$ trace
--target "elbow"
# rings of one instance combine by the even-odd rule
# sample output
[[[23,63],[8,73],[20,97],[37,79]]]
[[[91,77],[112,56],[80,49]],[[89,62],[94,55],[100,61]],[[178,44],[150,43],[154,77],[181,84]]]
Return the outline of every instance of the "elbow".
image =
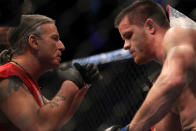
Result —
[[[181,92],[185,86],[186,84],[185,79],[183,77],[177,76],[177,77],[170,79],[166,81],[166,94],[169,95],[171,94],[172,95],[177,97]]]
[[[64,81],[62,84],[62,88],[65,88],[68,93],[69,91],[69,94],[74,94],[75,95],[78,91],[79,90],[76,84],[71,81],[67,80],[68,81]]]

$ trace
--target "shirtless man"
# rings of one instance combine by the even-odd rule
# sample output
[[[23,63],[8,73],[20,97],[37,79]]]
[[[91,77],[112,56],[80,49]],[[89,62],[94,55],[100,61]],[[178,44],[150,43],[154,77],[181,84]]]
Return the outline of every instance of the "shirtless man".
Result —
[[[130,124],[123,128],[117,126],[113,126],[105,130],[108,131],[148,131],[155,124],[155,131],[191,131],[196,130],[196,56],[196,30],[186,27],[170,27],[164,9],[157,3],[150,0],[138,0],[126,8],[121,11],[115,20],[115,26],[119,31],[121,36],[124,41],[124,49],[129,50],[137,64],[144,64],[153,60],[154,60],[162,64],[162,69],[160,74],[156,81],[150,90],[146,98],[134,117]]]

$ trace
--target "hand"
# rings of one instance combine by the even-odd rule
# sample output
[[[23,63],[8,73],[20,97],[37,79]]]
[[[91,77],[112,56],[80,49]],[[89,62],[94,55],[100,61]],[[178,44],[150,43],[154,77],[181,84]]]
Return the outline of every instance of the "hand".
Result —
[[[103,78],[101,74],[100,74],[98,69],[96,65],[92,63],[88,63],[84,65],[80,65],[79,63],[74,63],[75,68],[79,71],[83,78],[85,83],[89,84],[93,84],[92,83],[97,81],[98,80],[104,79]]]
[[[129,127],[128,129],[129,126],[128,125],[123,128],[121,126],[117,125],[114,125],[104,130],[105,131],[129,131]]]
[[[69,68],[65,70],[57,70],[57,72],[56,76],[53,77],[55,77],[59,80],[56,80],[61,82],[59,83],[61,83],[66,80],[69,80],[76,84],[80,90],[84,85],[84,81],[82,76],[79,71],[73,68]]]

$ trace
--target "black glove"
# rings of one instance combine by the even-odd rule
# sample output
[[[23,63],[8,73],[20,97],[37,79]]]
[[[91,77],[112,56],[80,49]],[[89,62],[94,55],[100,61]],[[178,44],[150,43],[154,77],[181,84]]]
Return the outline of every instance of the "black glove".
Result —
[[[105,131],[129,131],[128,127],[130,126],[125,126],[123,129],[121,126],[117,125],[114,125],[104,130]]]
[[[104,79],[103,78],[101,74],[100,74],[98,69],[96,65],[92,63],[88,63],[84,65],[80,65],[79,63],[74,63],[75,68],[79,71],[83,78],[85,83],[90,84],[91,84],[97,81],[98,80]]]
[[[63,81],[68,80],[69,80],[75,83],[78,87],[79,89],[83,88],[85,83],[90,84],[91,84],[96,81],[102,79],[102,77],[99,72],[98,68],[92,63],[88,63],[84,65],[81,65],[77,63],[74,64],[75,68],[62,69],[60,68],[51,72],[52,73],[44,73],[46,74],[45,77],[47,76],[47,84],[54,81],[55,82],[57,87],[59,87],[62,83]]]
[[[80,90],[84,85],[84,81],[82,76],[79,71],[73,68],[69,68],[65,70],[57,70],[57,75],[55,76],[58,80],[57,81],[62,84],[63,81],[68,80],[69,80],[75,83],[78,87]]]

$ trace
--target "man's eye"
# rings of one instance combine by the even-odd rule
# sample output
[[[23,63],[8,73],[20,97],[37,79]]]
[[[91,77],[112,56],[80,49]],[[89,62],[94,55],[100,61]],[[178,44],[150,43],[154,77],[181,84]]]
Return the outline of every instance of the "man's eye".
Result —
[[[129,34],[125,34],[124,37],[126,39],[130,39],[132,37],[132,33],[127,33]]]
[[[59,39],[59,37],[52,37],[53,40],[58,41]]]

